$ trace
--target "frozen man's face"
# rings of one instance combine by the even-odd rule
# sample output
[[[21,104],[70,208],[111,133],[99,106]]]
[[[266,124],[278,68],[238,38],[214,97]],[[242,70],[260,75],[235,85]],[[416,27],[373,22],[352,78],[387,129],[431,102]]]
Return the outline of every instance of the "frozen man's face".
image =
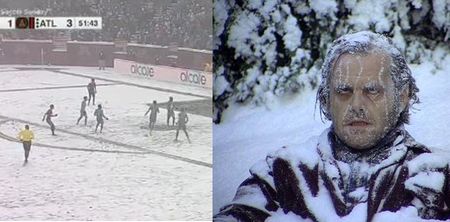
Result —
[[[334,65],[330,81],[330,101],[329,108],[336,135],[346,144],[355,149],[368,149],[374,146],[396,124],[400,111],[404,109],[407,101],[406,97],[407,93],[400,94],[395,88],[394,83],[390,75],[390,70],[391,58],[387,55],[383,53],[370,53],[366,54],[344,54],[340,56]]]

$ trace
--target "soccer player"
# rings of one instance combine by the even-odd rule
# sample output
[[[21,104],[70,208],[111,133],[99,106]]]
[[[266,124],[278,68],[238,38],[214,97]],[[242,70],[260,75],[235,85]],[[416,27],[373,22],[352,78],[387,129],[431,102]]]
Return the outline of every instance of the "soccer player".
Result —
[[[96,115],[97,124],[95,130],[96,133],[97,131],[97,129],[100,124],[100,133],[102,133],[102,129],[103,129],[104,122],[103,118],[106,118],[104,119],[109,120],[109,118],[105,116],[101,105],[99,104],[97,109],[95,110],[94,115],[95,117]]]
[[[145,117],[150,111],[149,126],[149,133],[151,136],[151,133],[153,129],[156,122],[157,117],[157,113],[159,113],[159,109],[157,105],[157,101],[155,100],[154,100],[152,105],[150,105],[149,109],[147,111],[144,115]]]
[[[177,129],[176,133],[176,137],[174,141],[177,141],[178,139],[179,131],[181,128],[184,132],[187,138],[189,143],[191,143],[190,139],[189,138],[188,134],[186,130],[186,124],[189,120],[188,116],[186,112],[186,108],[184,106],[181,111],[178,115]]]
[[[86,103],[88,98],[89,97],[85,96],[84,95],[83,100],[81,103],[80,114],[80,116],[77,121],[77,125],[78,125],[80,120],[84,117],[85,119],[85,125],[87,125],[87,120]]]
[[[88,93],[89,97],[88,104],[89,105],[91,101],[91,97],[93,101],[93,103],[91,104],[95,105],[95,94],[97,93],[95,80],[96,79],[92,78],[90,83],[87,86]]]
[[[29,125],[25,125],[25,129],[24,129],[20,132],[18,136],[19,140],[23,143],[24,152],[25,156],[24,165],[28,162],[29,153],[30,153],[32,139],[34,139],[34,135],[32,131],[29,129]]]
[[[173,97],[169,97],[169,100],[167,104],[167,126],[169,126],[170,118],[172,118],[172,125],[175,125],[175,118],[174,107],[175,109],[173,102]]]
[[[44,115],[42,121],[46,120],[46,121],[49,125],[52,132],[53,137],[54,136],[56,135],[55,132],[55,126],[51,119],[52,117],[56,117],[59,115],[57,114],[53,114],[54,105],[52,104],[51,103],[50,107]]]
[[[103,51],[104,50],[100,51],[99,56],[99,62],[98,60],[99,66],[99,70],[103,70],[101,69],[105,70],[105,56]]]

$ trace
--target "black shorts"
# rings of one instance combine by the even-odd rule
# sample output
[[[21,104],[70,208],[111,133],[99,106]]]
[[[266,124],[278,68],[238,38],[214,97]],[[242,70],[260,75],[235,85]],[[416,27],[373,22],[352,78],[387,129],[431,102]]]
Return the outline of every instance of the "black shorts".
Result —
[[[87,112],[85,111],[80,111],[80,115],[83,116],[87,116]]]

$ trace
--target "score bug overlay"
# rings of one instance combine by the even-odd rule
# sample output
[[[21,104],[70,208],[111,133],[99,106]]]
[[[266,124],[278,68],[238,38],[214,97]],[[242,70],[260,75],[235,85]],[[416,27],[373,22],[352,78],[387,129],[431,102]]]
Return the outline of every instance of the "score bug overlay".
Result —
[[[45,30],[58,29],[65,29],[63,30],[72,29],[89,29],[98,30],[102,29],[102,17],[0,17],[0,29],[41,29]]]

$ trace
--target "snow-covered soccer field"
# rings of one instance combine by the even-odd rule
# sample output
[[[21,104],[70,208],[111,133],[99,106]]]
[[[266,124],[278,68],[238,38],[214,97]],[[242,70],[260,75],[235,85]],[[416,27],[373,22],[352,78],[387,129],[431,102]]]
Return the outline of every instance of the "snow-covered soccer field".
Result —
[[[210,107],[211,90],[202,88],[163,82],[157,82],[135,77],[116,74],[111,70],[99,71],[94,68],[80,67],[20,66],[6,66],[0,66],[0,188],[0,220],[209,220],[212,212],[212,151],[211,116],[206,114],[205,107]],[[86,85],[91,78],[96,78],[97,90],[96,104],[102,104],[105,115],[111,119],[105,121],[103,133],[94,133],[95,121],[93,114],[95,107],[91,105],[87,107],[88,123],[85,127],[83,120],[76,126],[82,97],[87,95]],[[187,129],[192,142],[188,143],[183,131],[175,143],[175,127],[167,127],[165,103],[173,96],[176,107],[186,107],[189,118]],[[22,144],[15,141],[16,136],[26,123],[30,125],[36,136],[32,147],[28,164],[23,167],[23,151]],[[143,116],[152,100],[157,100],[161,105],[155,128],[151,136],[148,136],[148,116]],[[54,113],[59,115],[52,119],[56,126],[56,136],[52,136],[48,126],[41,118],[51,103],[55,105]]]

